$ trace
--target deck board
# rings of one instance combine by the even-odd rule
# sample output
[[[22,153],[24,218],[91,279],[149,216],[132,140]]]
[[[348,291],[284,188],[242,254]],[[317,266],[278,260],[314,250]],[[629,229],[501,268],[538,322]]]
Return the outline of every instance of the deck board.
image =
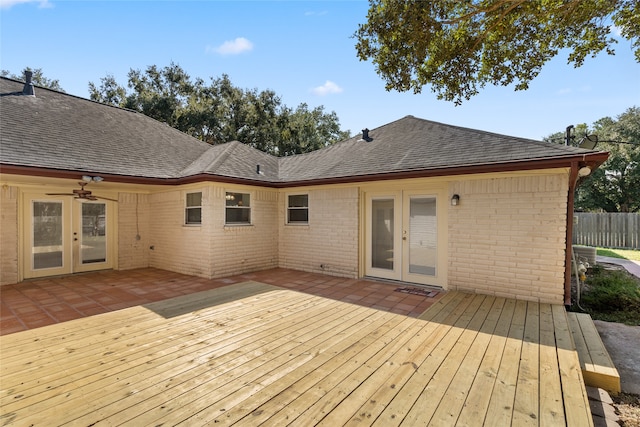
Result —
[[[0,424],[7,425],[204,425],[382,425],[580,425],[593,425],[580,368],[563,307],[450,291],[418,319],[247,281],[217,292],[181,297],[147,306],[140,306],[0,337]]]
[[[590,315],[585,313],[573,313],[567,313],[569,321],[569,325],[579,358],[585,383],[589,386],[605,389],[611,393],[616,394],[621,391],[620,384],[620,376],[604,345],[600,336]]]

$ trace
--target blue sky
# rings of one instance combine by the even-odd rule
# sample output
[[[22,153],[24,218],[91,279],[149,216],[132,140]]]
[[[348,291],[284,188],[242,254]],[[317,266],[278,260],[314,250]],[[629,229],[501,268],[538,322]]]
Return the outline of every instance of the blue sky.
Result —
[[[25,67],[42,68],[47,78],[58,79],[66,93],[88,98],[88,82],[99,84],[101,78],[111,73],[124,86],[130,68],[143,70],[150,65],[165,66],[173,62],[178,64],[193,78],[217,78],[226,73],[234,85],[243,89],[272,90],[292,109],[304,102],[311,108],[323,105],[326,112],[336,111],[342,128],[355,135],[365,128],[373,129],[408,115],[450,124],[516,136],[538,139],[580,123],[590,124],[605,116],[615,117],[630,107],[640,105],[640,64],[635,62],[629,41],[619,40],[615,56],[601,54],[576,69],[566,63],[566,54],[555,58],[530,85],[530,90],[515,92],[511,87],[489,87],[461,106],[438,100],[427,86],[421,94],[387,92],[372,63],[358,61],[352,36],[360,23],[365,23],[368,1],[114,1],[0,0],[0,68],[18,74]]]

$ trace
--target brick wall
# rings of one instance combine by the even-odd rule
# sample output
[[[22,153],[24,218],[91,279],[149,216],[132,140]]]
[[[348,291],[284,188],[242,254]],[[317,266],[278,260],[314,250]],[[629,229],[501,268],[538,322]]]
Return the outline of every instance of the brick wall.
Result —
[[[449,289],[463,290],[514,298],[553,303],[563,303],[566,223],[566,203],[568,188],[567,175],[562,173],[553,175],[542,175],[469,180],[450,183],[450,194],[459,194],[461,199],[460,206],[449,208],[448,220],[449,234]]]
[[[277,190],[263,189],[248,187],[231,188],[215,187],[213,194],[215,203],[212,207],[213,217],[213,228],[211,236],[212,270],[213,277],[218,277],[278,267],[278,242],[277,209],[278,198]],[[245,193],[250,193],[251,217],[251,225],[225,225],[225,211],[226,207],[225,198],[226,191]]]
[[[211,226],[211,219],[204,214],[211,210],[211,200],[208,187],[189,189],[188,191],[202,191],[203,219],[201,226],[184,225],[185,211],[185,190],[175,190],[149,195],[149,266],[157,268],[204,277],[211,277],[211,257],[209,241]]]
[[[277,191],[252,187],[240,187],[231,189],[216,185],[209,185],[201,188],[192,188],[159,193],[149,196],[149,247],[154,247],[149,252],[149,266],[209,278],[219,277],[278,267]],[[225,198],[226,190],[251,194],[251,225],[225,226]],[[202,225],[184,225],[186,191],[191,192],[202,191]]]
[[[145,194],[131,193],[120,193],[118,199],[118,257],[118,269],[123,270],[139,268],[149,267],[150,225],[149,196]]]
[[[307,192],[309,196],[309,225],[286,225],[287,192],[280,193],[278,204],[278,221],[280,229],[279,244],[279,263],[280,267],[313,272],[318,272],[347,277],[358,277],[358,240],[359,200],[358,187],[342,188],[311,189]],[[296,195],[305,191],[295,191]]]
[[[0,190],[0,285],[17,283],[18,279],[18,191],[17,187],[3,185]]]

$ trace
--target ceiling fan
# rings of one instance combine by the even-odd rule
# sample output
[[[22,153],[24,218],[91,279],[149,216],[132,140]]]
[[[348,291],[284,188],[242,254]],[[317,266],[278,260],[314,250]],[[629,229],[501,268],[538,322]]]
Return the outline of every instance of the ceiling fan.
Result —
[[[78,182],[81,188],[72,190],[72,193],[46,193],[46,195],[62,195],[73,196],[77,199],[79,199],[95,201],[100,199],[112,201],[117,201],[117,200],[105,197],[97,196],[92,195],[92,192],[83,188],[89,183],[81,181],[82,182]]]

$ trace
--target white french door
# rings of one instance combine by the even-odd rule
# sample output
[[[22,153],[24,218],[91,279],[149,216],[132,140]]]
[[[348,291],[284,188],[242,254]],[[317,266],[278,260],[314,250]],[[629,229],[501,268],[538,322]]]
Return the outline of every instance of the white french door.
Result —
[[[437,193],[400,191],[385,193],[369,193],[366,197],[366,212],[365,275],[370,276],[428,285],[446,286],[446,237],[439,230],[439,222],[443,208],[439,206],[440,198]]]
[[[79,200],[68,197],[56,197],[26,194],[24,208],[28,210],[24,233],[25,238],[23,271],[25,278],[41,277],[113,268],[113,222],[111,218],[113,211],[111,202]]]

